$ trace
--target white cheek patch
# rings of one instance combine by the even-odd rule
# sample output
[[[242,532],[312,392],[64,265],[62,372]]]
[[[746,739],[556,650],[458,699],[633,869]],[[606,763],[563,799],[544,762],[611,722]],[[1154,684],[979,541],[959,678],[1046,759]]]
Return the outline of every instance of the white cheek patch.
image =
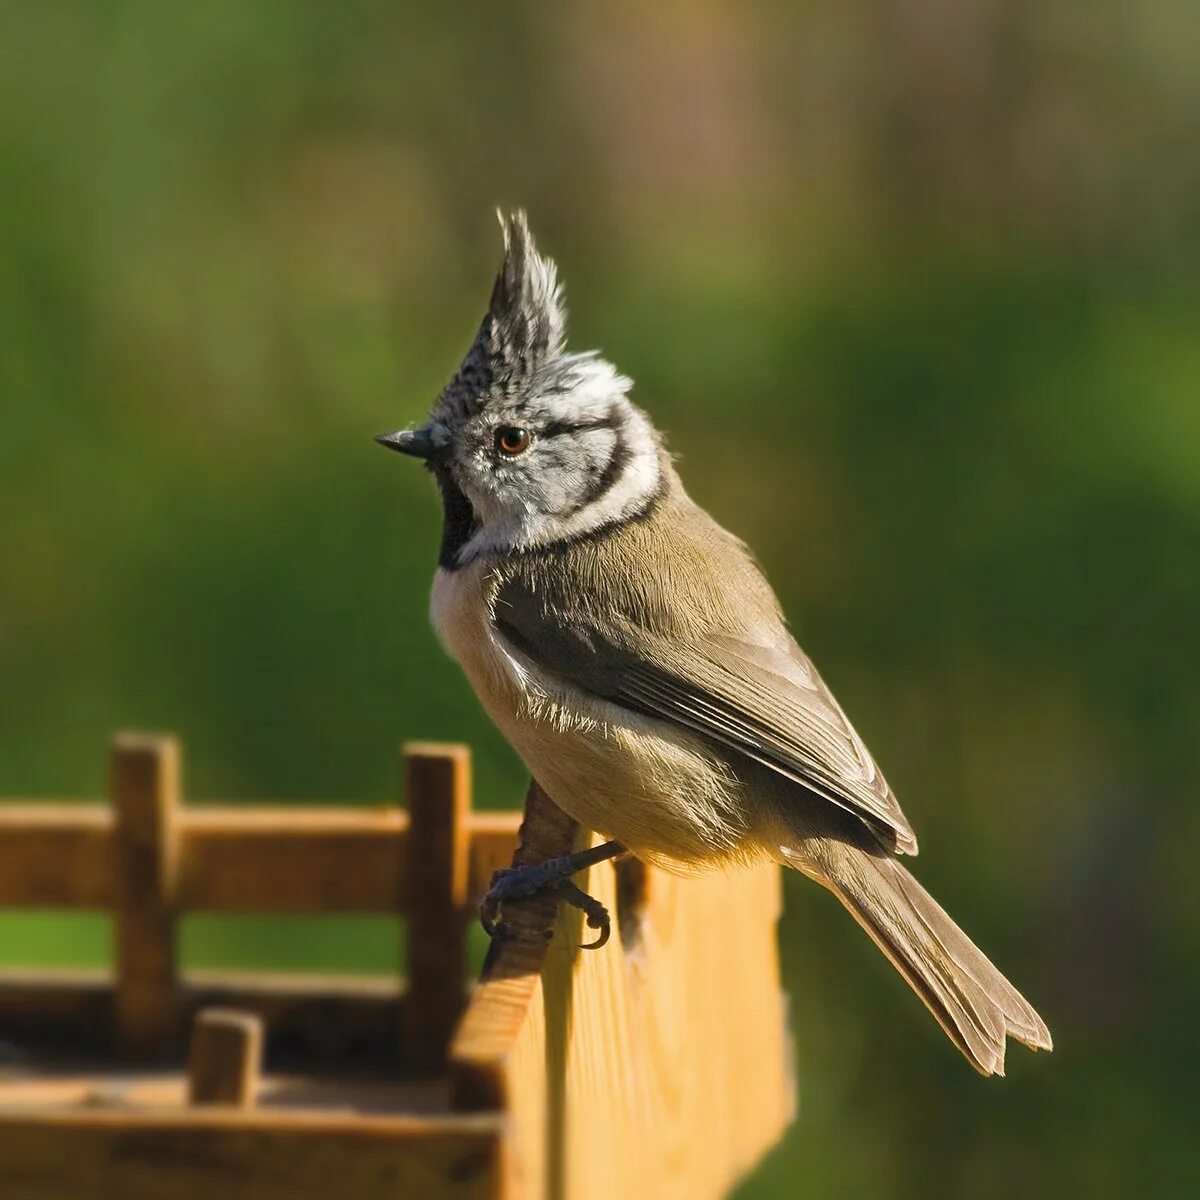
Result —
[[[510,408],[502,414],[517,425],[525,419],[533,430],[555,424],[593,426],[590,442],[564,440],[558,447],[552,437],[533,447],[525,470],[515,460],[511,474],[497,470],[492,458],[480,450],[465,468],[459,484],[470,501],[480,526],[457,554],[460,567],[482,554],[524,549],[574,538],[631,518],[643,511],[660,487],[660,441],[647,417],[625,398],[632,381],[618,373],[612,365],[592,353],[562,357],[545,364],[534,383],[540,386],[522,408]]]
[[[620,433],[620,450],[625,458],[614,481],[593,501],[565,516],[522,505],[515,494],[501,506],[491,496],[477,507],[481,526],[459,551],[458,562],[461,567],[482,554],[524,549],[575,538],[634,517],[642,512],[658,490],[661,476],[659,442],[647,418],[629,404]],[[580,478],[567,481],[578,491],[584,491],[592,480],[581,473]]]

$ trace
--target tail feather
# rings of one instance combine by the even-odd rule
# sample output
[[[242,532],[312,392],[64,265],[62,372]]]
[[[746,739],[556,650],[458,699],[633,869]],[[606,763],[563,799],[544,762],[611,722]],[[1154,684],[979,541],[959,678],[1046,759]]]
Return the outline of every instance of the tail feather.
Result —
[[[1033,1049],[1053,1049],[1050,1033],[1040,1016],[901,864],[891,857],[882,857],[851,844],[822,840],[819,855],[784,848],[785,860],[833,892],[913,988],[954,1043],[977,1070],[984,1075],[1003,1075],[1006,1037],[1011,1036]]]

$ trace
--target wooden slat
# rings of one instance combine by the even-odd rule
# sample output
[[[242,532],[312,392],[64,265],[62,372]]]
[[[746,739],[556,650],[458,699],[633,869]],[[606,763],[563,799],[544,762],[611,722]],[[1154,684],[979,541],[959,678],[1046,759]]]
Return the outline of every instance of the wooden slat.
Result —
[[[111,791],[115,810],[114,853],[118,899],[115,916],[116,1016],[118,1034],[129,1049],[143,1052],[155,1049],[178,1032],[178,1000],[176,975],[175,886],[178,857],[177,811],[179,784],[179,748],[174,739],[124,733],[114,742],[111,758]]]
[[[134,1116],[152,1110],[178,1110],[189,1107],[187,1078],[180,1070],[167,1067],[138,1070],[116,1062],[58,1063],[54,1069],[41,1074],[7,1065],[0,1075],[0,1121],[5,1112],[49,1112],[76,1109],[122,1110]],[[382,1115],[444,1115],[448,1110],[444,1080],[437,1076],[413,1077],[394,1070],[386,1071],[352,1067],[290,1063],[290,1069],[263,1073],[258,1082],[255,1110],[262,1112],[370,1113]]]
[[[402,810],[262,808],[249,809],[196,808],[183,821],[179,897],[182,908],[190,911],[269,912],[400,912],[404,901],[404,853],[410,816]]]
[[[110,805],[54,803],[0,804],[0,905],[32,907],[45,906],[111,907],[115,902],[113,851],[113,814]]]
[[[309,913],[314,912],[395,912],[404,902],[408,814],[398,808],[197,806],[177,813],[179,856],[176,900],[178,911]],[[0,803],[0,906],[113,908],[117,903],[112,810],[107,804]],[[469,865],[468,903],[473,903],[485,889],[495,869],[508,864],[516,847],[519,812],[482,812],[468,815]]]
[[[495,944],[490,970],[463,1018],[451,1055],[452,1101],[470,1111],[499,1107],[510,1116],[512,1137],[508,1182],[526,1200],[595,1200],[646,1196],[661,1200],[718,1200],[755,1164],[778,1137],[792,1113],[791,1050],[785,1027],[785,999],[780,990],[774,927],[779,913],[779,867],[766,865],[685,879],[649,869],[645,887],[626,899],[626,917],[641,903],[640,919],[597,952],[578,949],[586,934],[580,912],[560,904],[552,942],[512,941]],[[520,859],[527,862],[536,836],[543,857],[570,850],[570,823],[531,788]],[[577,876],[577,883],[617,915],[617,873],[606,863]],[[535,938],[547,914],[510,904],[505,918]],[[590,833],[576,840],[577,849],[598,842]]]
[[[440,1068],[464,1003],[466,966],[465,914],[469,882],[469,847],[466,823],[471,801],[470,756],[466,746],[408,742],[403,749],[410,828],[405,854],[408,1003],[406,1007],[404,1049],[406,1061],[420,1068]]]
[[[500,1122],[497,1117],[381,1117],[256,1111],[251,1114],[202,1109],[131,1114],[113,1111],[0,1115],[0,1194],[7,1200],[77,1200],[85,1196],[118,1197],[122,1200],[214,1200],[326,1200],[333,1195],[376,1200],[491,1200],[499,1199]]]
[[[470,877],[468,902],[473,908],[483,896],[496,870],[511,865],[519,844],[519,835],[523,813],[519,811],[472,812],[468,826],[470,833]]]
[[[527,1200],[567,1200],[561,1168],[562,1112],[550,1113],[547,1106],[556,1102],[555,1087],[565,1085],[565,1062],[549,1056],[555,1048],[546,1041],[547,1021],[541,980],[552,952],[548,932],[555,927],[558,902],[554,897],[537,896],[506,906],[503,918],[514,936],[492,942],[482,978],[452,1042],[449,1067],[452,1106],[461,1111],[516,1113],[502,1164],[506,1193]],[[560,810],[534,779],[529,786],[513,866],[529,865],[569,853],[581,835],[577,823]],[[636,1180],[623,1194],[630,1197],[648,1195]],[[605,1099],[608,1104],[624,1102],[616,1096]],[[570,1021],[569,1005],[560,1016]]]
[[[526,1026],[528,1012],[538,991],[549,948],[547,933],[554,927],[558,902],[554,896],[537,896],[506,906],[503,916],[514,936],[494,940],[482,978],[454,1038],[450,1054],[452,1101],[462,1111],[504,1109],[507,1105],[505,1064]],[[534,780],[528,790],[518,846],[511,861],[516,866],[532,865],[570,852],[579,830],[575,821],[559,810]]]
[[[188,1059],[188,1098],[191,1105],[225,1105],[246,1109],[254,1106],[261,1065],[264,1026],[260,1018],[244,1011],[224,1008],[210,1008],[199,1012],[194,1020]]]
[[[184,971],[179,986],[180,1022],[186,1022],[192,1014],[211,1006],[231,1007],[254,1013],[268,1025],[273,1041],[296,1057],[397,1065],[406,989],[400,977],[203,971]],[[70,1047],[78,1053],[91,1056],[108,1050],[114,1021],[115,993],[112,972],[99,970],[24,970],[0,967],[0,1028],[17,1046],[50,1048],[57,1053]]]

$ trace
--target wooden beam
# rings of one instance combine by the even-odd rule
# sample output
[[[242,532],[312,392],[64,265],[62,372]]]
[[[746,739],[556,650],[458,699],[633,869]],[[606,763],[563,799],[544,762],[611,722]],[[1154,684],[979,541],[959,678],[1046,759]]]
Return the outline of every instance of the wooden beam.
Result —
[[[0,906],[62,906],[108,908],[115,903],[113,848],[113,813],[109,804],[41,803],[0,804]]]
[[[178,991],[181,1028],[192,1015],[210,1007],[233,1008],[256,1015],[267,1025],[282,1054],[320,1064],[343,1061],[378,1067],[399,1066],[406,988],[398,975],[374,976],[202,971],[182,972]],[[52,1045],[58,1053],[68,1047],[87,1059],[108,1052],[115,1011],[115,993],[111,971],[55,970],[36,971],[0,968],[0,1025],[8,1037],[37,1054],[36,1046]]]
[[[409,818],[404,810],[387,808],[258,806],[200,806],[179,811],[174,817],[179,846],[175,901],[178,911],[306,913],[313,912],[395,912],[403,908],[406,895],[406,852]],[[0,906],[113,908],[118,904],[112,808],[98,803],[0,803]],[[520,812],[468,813],[469,869],[468,904],[479,898],[497,867],[507,865],[516,847]]]
[[[408,1000],[406,1008],[404,1051],[406,1061],[420,1068],[440,1068],[464,1003],[466,988],[466,940],[465,913],[469,884],[469,846],[466,823],[471,801],[470,756],[465,746],[410,742],[402,748],[410,825],[405,857]]]
[[[554,927],[559,901],[554,895],[539,895],[506,906],[504,918],[514,936],[493,942],[482,978],[456,1034],[450,1052],[450,1077],[453,1106],[461,1111],[483,1111],[508,1108],[507,1072],[510,1055],[525,1030],[549,951],[548,932]],[[528,790],[519,845],[511,861],[514,866],[533,865],[571,852],[578,834],[578,824],[559,809],[534,780]]]
[[[261,1019],[253,1014],[234,1009],[212,1008],[200,1011],[194,1020],[187,1067],[189,1103],[195,1106],[223,1105],[246,1109],[252,1108],[255,1102],[262,1060],[263,1026]]]
[[[780,867],[766,863],[744,869],[682,878],[648,867],[648,887],[633,887],[623,904],[618,895],[618,873],[606,863],[578,875],[576,883],[608,908],[616,923],[642,913],[598,952],[578,948],[588,938],[580,912],[550,897],[507,905],[504,920],[521,931],[516,939],[494,942],[488,966],[451,1047],[451,1105],[462,1111],[504,1111],[511,1119],[509,1184],[537,1200],[608,1200],[617,1195],[717,1200],[730,1190],[776,1141],[793,1112],[790,1051],[774,934],[779,910]],[[536,786],[530,789],[518,863],[532,862],[598,843],[593,834],[573,835],[574,825]],[[552,941],[538,937],[554,921]]]
[[[319,809],[257,807],[253,809],[212,808],[189,812],[182,826],[180,901],[184,910],[243,912],[400,912],[404,898],[404,846],[408,837],[409,815],[397,809]]]
[[[116,1018],[118,1036],[129,1050],[142,1053],[157,1049],[178,1031],[178,993],[176,975],[175,890],[178,850],[179,749],[173,738],[123,733],[115,741],[111,757],[111,793],[115,810],[114,861],[118,899],[115,912]]]
[[[326,1113],[238,1112],[211,1108],[140,1112],[94,1111],[0,1114],[0,1194],[14,1199],[69,1200],[100,1194],[128,1200],[211,1200],[215,1196],[261,1200],[325,1200],[328,1196],[410,1197],[414,1200],[498,1200],[502,1126],[499,1116],[408,1117]]]
[[[518,848],[523,811],[471,812],[468,825],[470,836],[470,874],[468,904],[473,910],[486,891],[496,870],[510,866]]]

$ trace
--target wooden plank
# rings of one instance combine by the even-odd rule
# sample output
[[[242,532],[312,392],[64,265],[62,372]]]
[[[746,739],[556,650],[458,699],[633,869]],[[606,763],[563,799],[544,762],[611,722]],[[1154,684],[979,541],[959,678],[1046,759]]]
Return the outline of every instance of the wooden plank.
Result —
[[[189,1103],[193,1105],[227,1105],[246,1109],[254,1106],[261,1067],[263,1036],[263,1025],[260,1018],[244,1011],[224,1008],[211,1008],[199,1012],[194,1020],[187,1069]]]
[[[397,976],[371,976],[202,971],[188,971],[181,976],[179,994],[181,1026],[195,1013],[210,1006],[233,1007],[254,1013],[266,1023],[277,1046],[294,1057],[307,1058],[315,1064],[339,1061],[350,1064],[398,1066],[405,999],[405,983]],[[0,1024],[5,1036],[37,1057],[46,1048],[57,1058],[69,1050],[85,1057],[108,1051],[114,1024],[115,996],[111,971],[31,970],[0,968]]]
[[[310,913],[314,912],[395,912],[404,905],[408,813],[392,808],[228,805],[186,808],[175,815],[179,843],[176,901],[178,911]],[[114,908],[118,901],[112,807],[94,803],[0,803],[0,906]],[[521,817],[519,812],[469,813],[469,903],[481,896],[495,869],[511,861]]]
[[[558,903],[555,897],[537,896],[506,906],[504,918],[515,936],[493,941],[483,975],[454,1038],[450,1054],[451,1096],[456,1110],[479,1111],[506,1107],[504,1062],[523,1032],[526,1014],[539,985],[548,950],[547,932],[554,928]],[[532,865],[570,852],[578,833],[578,825],[555,805],[534,780],[528,789],[518,845],[510,861],[515,866]]]
[[[176,976],[175,887],[179,843],[176,816],[179,788],[179,748],[174,738],[125,733],[116,739],[111,756],[111,792],[115,811],[114,858],[118,896],[115,919],[116,1020],[118,1034],[129,1050],[146,1053],[161,1046],[178,1031],[178,1001]]]
[[[547,1068],[546,1017],[541,980],[551,948],[547,933],[555,927],[557,904],[555,897],[537,896],[506,906],[504,917],[514,937],[493,940],[481,980],[461,1021],[450,1050],[449,1070],[452,1107],[459,1111],[516,1113],[502,1165],[505,1194],[526,1200],[565,1200],[550,1187],[551,1145],[562,1142],[554,1127],[563,1114],[551,1112],[553,1070]],[[579,836],[577,823],[556,807],[536,781],[531,781],[512,865],[531,865],[569,852]],[[636,1185],[625,1193],[632,1198],[646,1194]]]
[[[384,1117],[268,1112],[246,1114],[213,1109],[131,1114],[117,1111],[0,1115],[0,1194],[7,1200],[77,1200],[84,1196],[131,1200],[213,1200],[325,1200],[334,1195],[370,1200],[495,1200],[499,1195],[501,1124],[497,1117]]]
[[[181,826],[182,847],[179,895],[181,906],[188,911],[270,912],[399,912],[404,902],[404,854],[409,824],[408,814],[397,809],[306,809],[257,807],[253,809],[207,808],[190,811]]]
[[[405,856],[407,931],[407,975],[409,986],[405,1017],[404,1053],[406,1062],[423,1069],[440,1067],[464,1004],[466,985],[466,936],[465,917],[469,880],[469,848],[466,821],[471,801],[470,756],[466,746],[410,742],[402,748],[410,826]]]
[[[151,1110],[178,1110],[188,1107],[187,1076],[177,1069],[131,1070],[112,1064],[84,1063],[60,1066],[42,1075],[9,1067],[0,1074],[0,1122],[5,1112],[39,1110],[43,1112],[102,1109],[127,1111],[133,1120]],[[263,1073],[253,1114],[270,1112],[369,1113],[388,1115],[443,1115],[448,1111],[444,1080],[436,1076],[409,1078],[396,1071],[390,1073],[330,1068]]]
[[[508,1182],[526,1200],[607,1200],[614,1196],[653,1196],[657,1200],[718,1200],[776,1141],[792,1114],[791,1049],[785,1028],[785,1001],[780,989],[774,927],[779,913],[779,868],[767,864],[685,879],[648,869],[635,930],[624,930],[599,952],[578,949],[586,934],[579,911],[560,905],[552,943],[506,942],[496,948],[491,969],[464,1017],[451,1054],[452,1103],[469,1111],[501,1106],[513,1123]],[[580,886],[618,913],[617,873],[603,863],[577,878]],[[531,789],[524,838],[553,818],[536,789]],[[542,854],[566,853],[569,826],[561,824]],[[509,921],[526,920],[519,906],[510,906]],[[576,847],[599,843],[592,835],[583,835]],[[539,923],[530,916],[529,935],[536,935]]]
[[[103,908],[111,907],[116,901],[112,840],[114,820],[111,806],[95,804],[44,803],[0,804],[0,905],[29,907],[62,905]]]
[[[471,812],[468,826],[470,837],[470,874],[468,894],[469,906],[474,909],[486,891],[496,870],[510,865],[518,848],[523,812],[519,811]]]
[[[99,1109],[122,1110],[134,1117],[158,1109],[181,1109],[187,1107],[187,1076],[179,1070],[129,1070],[114,1064],[83,1063],[78,1066],[61,1066],[46,1074],[19,1073],[11,1068],[0,1074],[0,1121],[5,1112],[39,1110],[43,1112]],[[323,1112],[330,1115],[358,1112],[395,1116],[446,1115],[446,1081],[433,1074],[410,1079],[398,1072],[389,1073],[329,1068],[304,1070],[298,1069],[260,1075],[256,1110]]]

